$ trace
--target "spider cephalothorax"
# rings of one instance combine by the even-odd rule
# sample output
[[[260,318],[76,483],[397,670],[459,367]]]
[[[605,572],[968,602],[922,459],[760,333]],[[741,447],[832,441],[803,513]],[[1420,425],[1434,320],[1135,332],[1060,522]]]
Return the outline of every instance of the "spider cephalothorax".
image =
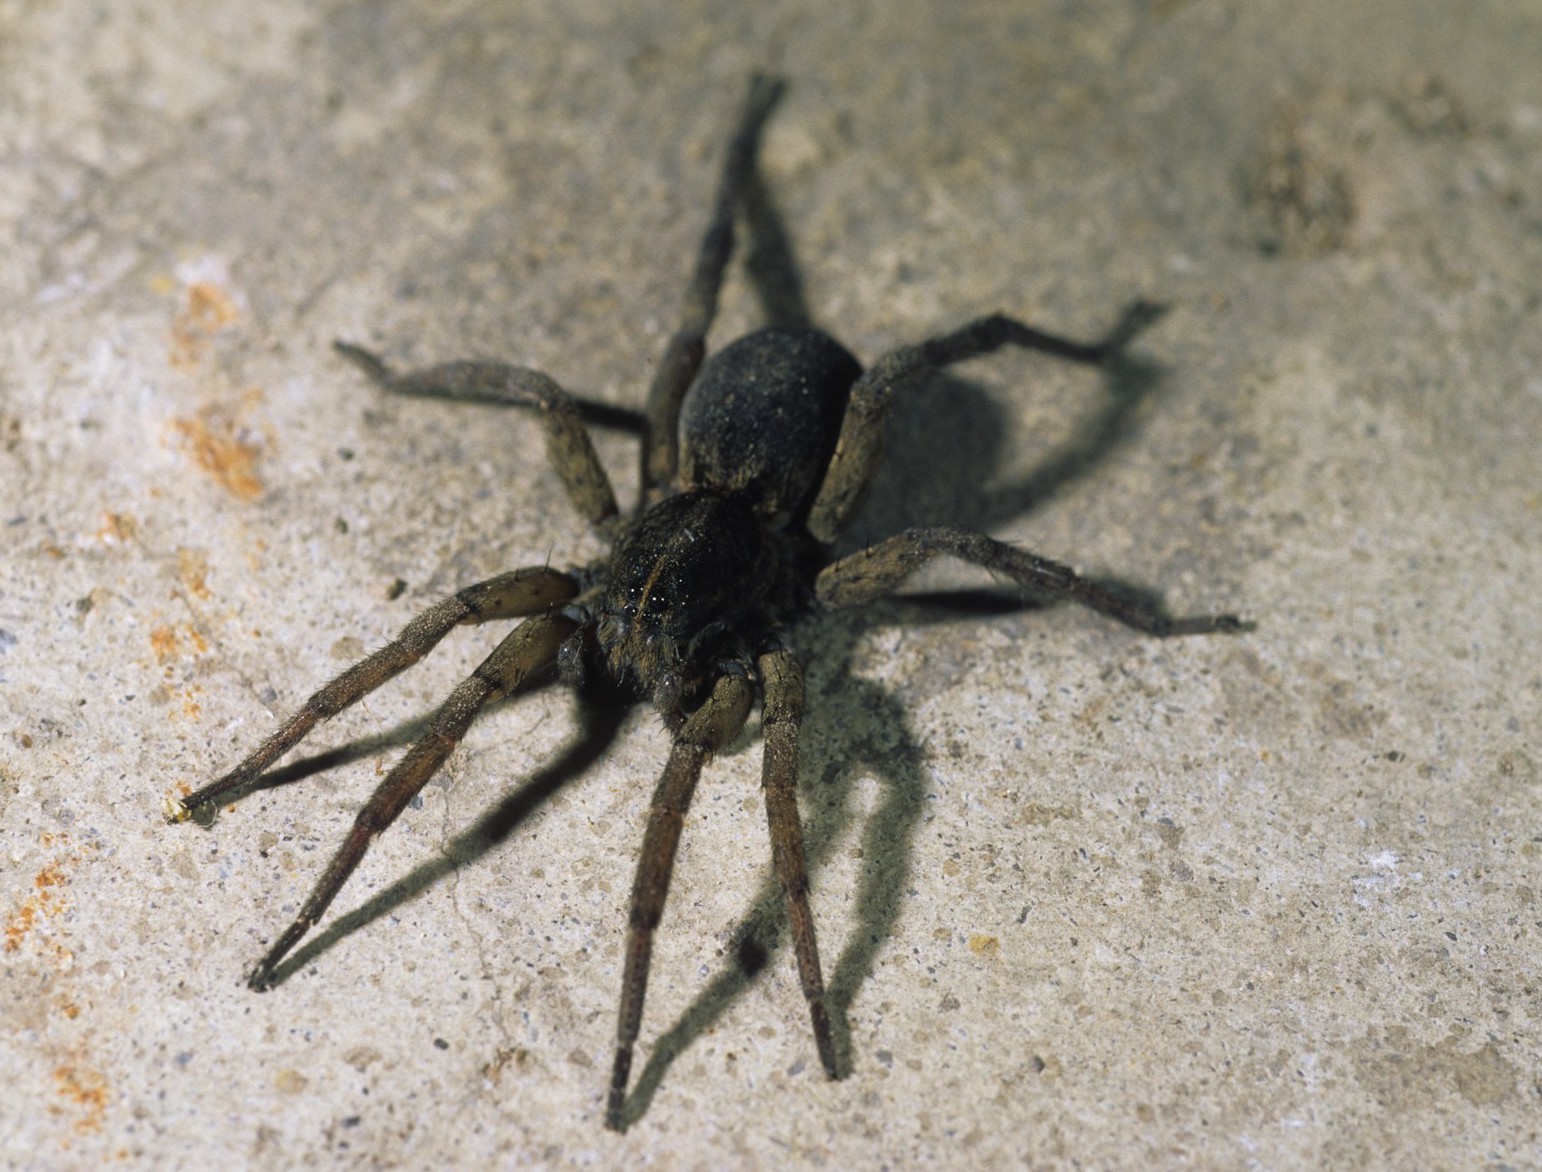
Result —
[[[702,243],[681,320],[649,392],[644,420],[642,489],[637,510],[624,520],[584,427],[579,403],[544,374],[494,362],[462,362],[396,375],[373,352],[340,342],[336,347],[386,390],[403,394],[521,406],[539,412],[551,459],[579,513],[614,539],[609,560],[570,573],[543,566],[512,571],[464,589],[421,613],[392,642],[325,685],[234,770],[193,794],[167,799],[166,814],[174,822],[249,784],[314,727],[421,659],[456,625],[525,617],[440,707],[429,728],[381,782],[295,919],[248,976],[253,990],[271,986],[281,961],[325,911],[367,849],[438,770],[483,707],[557,666],[572,681],[595,673],[651,702],[664,718],[672,749],[653,797],[633,888],[616,1045],[606,1109],[608,1126],[625,1126],[627,1083],[641,1018],[653,934],[662,913],[685,810],[706,760],[743,728],[757,693],[762,703],[763,781],[774,868],[784,891],[797,965],[822,1066],[832,1079],[840,1075],[810,911],[796,790],[798,734],[804,706],[802,667],[783,641],[783,631],[811,606],[838,607],[865,603],[892,590],[932,556],[945,554],[985,567],[1033,593],[1069,598],[1149,633],[1161,635],[1240,630],[1242,623],[1226,614],[1175,619],[1139,600],[1079,576],[1067,567],[969,530],[952,527],[915,528],[833,561],[828,546],[851,518],[879,462],[888,407],[897,390],[946,366],[1013,344],[1094,365],[1117,355],[1154,312],[1137,302],[1101,341],[1082,345],[996,314],[882,357],[866,370],[830,335],[804,326],[771,326],[741,338],[704,363],[704,342],[732,247],[734,216],[754,175],[757,139],[781,86],[756,77],[725,161],[711,221]]]
[[[713,660],[743,654],[732,642],[748,621],[759,616],[781,577],[782,561],[776,535],[765,527],[746,493],[698,489],[663,499],[642,515],[620,540],[608,565],[608,583],[597,607],[597,641],[610,677],[650,697],[661,711],[669,715],[709,670]]]
[[[720,662],[744,659],[778,622],[791,618],[812,599],[812,573],[818,570],[817,546],[803,524],[829,461],[860,364],[839,343],[816,329],[772,326],[738,339],[704,364],[683,399],[679,427],[682,454],[678,491],[645,508],[624,530],[605,569],[606,587],[597,609],[597,641],[612,679],[634,685],[668,716]]]

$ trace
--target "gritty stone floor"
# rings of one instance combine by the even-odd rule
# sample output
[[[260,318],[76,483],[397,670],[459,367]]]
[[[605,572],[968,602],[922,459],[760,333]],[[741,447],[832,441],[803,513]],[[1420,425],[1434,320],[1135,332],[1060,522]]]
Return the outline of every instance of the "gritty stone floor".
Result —
[[[1542,484],[1542,10],[1533,3],[923,3],[265,3],[0,4],[0,1040],[0,1157],[9,1168],[189,1167],[1534,1167],[1541,1164]],[[865,358],[1000,307],[1062,332],[1092,336],[1138,295],[1170,305],[1119,380],[1018,353],[967,364],[901,404],[889,463],[845,550],[918,522],[959,521],[1153,591],[1179,611],[1238,609],[1258,624],[1246,635],[1155,642],[1070,606],[966,613],[911,599],[813,619],[798,632],[812,707],[801,756],[816,915],[849,1077],[821,1077],[772,887],[753,734],[713,763],[693,807],[654,966],[629,1132],[601,1129],[631,870],[666,739],[651,714],[587,719],[557,687],[496,708],[363,863],[289,980],[257,997],[238,978],[289,918],[402,740],[500,633],[461,630],[426,663],[320,730],[280,776],[202,825],[165,826],[160,803],[229,767],[312,689],[454,588],[515,565],[584,561],[602,548],[569,509],[529,418],[382,396],[329,350],[343,336],[410,363],[482,355],[539,366],[584,396],[636,407],[678,304],[732,110],[757,65],[789,79],[763,162],[814,316]],[[750,282],[734,267],[715,341],[761,320]],[[635,441],[612,430],[597,442],[625,497],[635,491]],[[977,589],[981,575],[946,565],[918,589]]]

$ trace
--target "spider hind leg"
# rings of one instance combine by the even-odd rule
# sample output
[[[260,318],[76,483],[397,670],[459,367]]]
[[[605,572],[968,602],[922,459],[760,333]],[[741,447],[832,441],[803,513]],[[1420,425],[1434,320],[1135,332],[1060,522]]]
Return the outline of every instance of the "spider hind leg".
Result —
[[[1085,344],[1048,333],[1001,313],[978,318],[953,331],[888,353],[877,360],[853,385],[835,449],[810,513],[807,527],[821,543],[833,542],[859,508],[882,457],[886,423],[894,395],[943,368],[1011,346],[1041,352],[1070,361],[1096,366],[1117,359],[1133,338],[1164,313],[1162,306],[1138,300],[1127,307],[1113,327],[1100,339]]]
[[[603,525],[618,513],[614,491],[582,419],[582,404],[547,375],[529,368],[491,361],[459,361],[402,373],[393,372],[376,353],[351,343],[334,341],[334,349],[357,366],[382,389],[406,396],[532,408],[538,412],[545,435],[548,458],[578,512],[594,525]]]
[[[680,320],[667,345],[648,392],[642,459],[642,482],[645,499],[653,499],[675,478],[679,457],[678,421],[683,398],[705,357],[705,336],[717,312],[719,295],[734,245],[734,217],[755,182],[756,159],[762,127],[785,88],[782,82],[758,74],[752,77],[737,126],[725,154],[709,224],[698,246],[695,267],[682,304]]]
[[[838,607],[858,605],[886,595],[937,554],[946,554],[1005,576],[1031,593],[1069,599],[1145,633],[1158,636],[1240,632],[1249,626],[1238,616],[1226,613],[1173,617],[1146,600],[1114,590],[1076,573],[1070,567],[971,530],[954,527],[912,528],[833,563],[820,572],[816,581],[816,594],[823,604]]]

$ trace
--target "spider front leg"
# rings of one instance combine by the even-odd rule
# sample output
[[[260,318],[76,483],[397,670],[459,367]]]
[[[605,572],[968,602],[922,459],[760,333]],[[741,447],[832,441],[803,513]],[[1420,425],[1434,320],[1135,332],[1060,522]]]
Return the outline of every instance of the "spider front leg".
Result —
[[[1000,314],[979,318],[950,333],[883,355],[853,385],[835,450],[810,513],[808,529],[820,542],[832,543],[857,510],[882,457],[886,422],[894,395],[903,388],[946,367],[1011,345],[1086,364],[1101,364],[1119,355],[1132,339],[1165,311],[1157,305],[1139,300],[1128,307],[1110,332],[1095,343],[1080,343],[1036,329],[1019,320]]]
[[[832,1030],[824,999],[824,987],[808,893],[808,881],[802,826],[796,802],[799,733],[804,709],[804,683],[801,665],[790,652],[779,648],[760,655],[757,664],[764,692],[762,731],[763,741],[763,785],[774,866],[784,893],[801,985],[808,1007],[819,1057],[829,1079],[839,1078]]]
[[[578,512],[596,526],[615,516],[618,510],[614,492],[583,423],[579,403],[551,378],[533,369],[494,362],[460,361],[402,374],[394,373],[378,355],[357,345],[336,341],[333,348],[361,368],[380,388],[401,395],[534,408],[538,411],[545,434],[548,457]]]
[[[614,1062],[606,1109],[606,1126],[619,1132],[625,1129],[624,1111],[627,1085],[645,997],[654,931],[661,919],[686,811],[707,758],[739,734],[747,718],[753,693],[747,677],[732,671],[719,677],[709,698],[676,731],[670,757],[654,792],[632,892]]]
[[[859,605],[887,594],[933,557],[944,553],[1003,575],[1033,593],[1067,598],[1141,631],[1158,636],[1238,632],[1247,625],[1233,614],[1198,615],[1176,618],[1163,613],[1157,606],[1109,589],[1074,572],[1069,567],[970,530],[952,527],[913,528],[827,566],[816,578],[816,596],[825,604],[837,607]]]
[[[567,574],[544,567],[531,567],[502,574],[464,589],[421,612],[389,644],[350,667],[318,690],[279,728],[231,771],[184,798],[166,797],[163,812],[169,822],[181,822],[223,794],[245,787],[304,737],[321,721],[333,717],[420,660],[456,626],[538,614],[573,599],[579,591],[579,583]]]
[[[560,646],[580,625],[561,613],[533,618],[508,635],[470,676],[455,689],[434,716],[430,730],[414,744],[385,777],[355,819],[355,823],[295,919],[248,976],[248,986],[258,992],[269,987],[278,964],[320,918],[364,856],[372,839],[388,828],[462,740],[475,717],[489,703],[516,691],[537,671],[555,662]]]

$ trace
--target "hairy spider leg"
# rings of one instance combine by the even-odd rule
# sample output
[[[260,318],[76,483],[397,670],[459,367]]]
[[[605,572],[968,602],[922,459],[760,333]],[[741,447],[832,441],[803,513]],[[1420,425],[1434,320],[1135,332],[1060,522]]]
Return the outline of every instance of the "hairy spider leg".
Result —
[[[579,593],[579,583],[571,576],[546,567],[531,567],[508,572],[465,588],[416,615],[389,644],[348,668],[310,696],[289,719],[231,771],[186,797],[164,799],[164,816],[173,823],[187,820],[195,811],[226,793],[248,785],[322,721],[331,718],[422,659],[456,626],[534,615],[567,602]]]
[[[408,396],[534,408],[538,412],[545,435],[548,458],[580,515],[597,526],[617,515],[617,504],[610,480],[599,460],[583,422],[581,404],[550,377],[530,368],[489,361],[458,361],[406,373],[394,373],[376,353],[350,343],[335,340],[333,349],[360,367],[383,390]]]
[[[320,918],[363,857],[374,838],[388,828],[462,740],[478,713],[489,703],[517,691],[535,672],[555,662],[560,645],[580,624],[563,614],[549,614],[529,619],[504,638],[470,676],[457,686],[437,711],[428,732],[415,743],[385,777],[355,818],[355,822],[291,925],[251,971],[246,984],[257,992],[269,987],[278,964]]]
[[[695,268],[683,300],[679,324],[668,343],[648,392],[642,455],[643,503],[649,502],[673,482],[678,466],[679,449],[678,422],[682,400],[704,359],[706,334],[715,315],[726,268],[734,247],[734,217],[752,180],[760,134],[766,120],[783,91],[784,82],[758,74],[752,77],[740,118],[727,148],[710,221],[698,249]]]
[[[1042,331],[1001,313],[979,318],[954,331],[889,353],[880,358],[854,383],[835,450],[810,513],[808,529],[821,542],[832,543],[858,509],[882,458],[886,423],[894,395],[911,384],[950,365],[989,353],[1008,345],[1043,352],[1072,361],[1097,365],[1118,356],[1131,339],[1165,311],[1161,306],[1139,300],[1127,308],[1108,335],[1093,343],[1080,343]]]
[[[613,1130],[623,1131],[626,1090],[644,1004],[654,932],[661,918],[671,878],[685,813],[706,760],[741,731],[748,716],[754,692],[748,679],[736,671],[720,675],[706,701],[687,717],[674,736],[671,753],[652,798],[632,893],[613,1068],[607,1101],[606,1125]]]
[[[1247,626],[1237,615],[1219,614],[1171,617],[1154,604],[1111,590],[1074,572],[1071,568],[974,531],[955,527],[912,528],[827,566],[816,578],[816,595],[824,604],[835,607],[861,605],[888,593],[937,554],[946,554],[1005,576],[1031,592],[1067,598],[1143,632],[1158,636],[1239,632]]]
[[[795,655],[778,647],[762,654],[756,661],[764,695],[762,725],[763,749],[763,786],[774,867],[784,893],[798,970],[821,1063],[831,1080],[839,1077],[832,1030],[824,999],[825,992],[809,898],[808,881],[802,826],[797,806],[798,744],[805,699],[803,670]]]

